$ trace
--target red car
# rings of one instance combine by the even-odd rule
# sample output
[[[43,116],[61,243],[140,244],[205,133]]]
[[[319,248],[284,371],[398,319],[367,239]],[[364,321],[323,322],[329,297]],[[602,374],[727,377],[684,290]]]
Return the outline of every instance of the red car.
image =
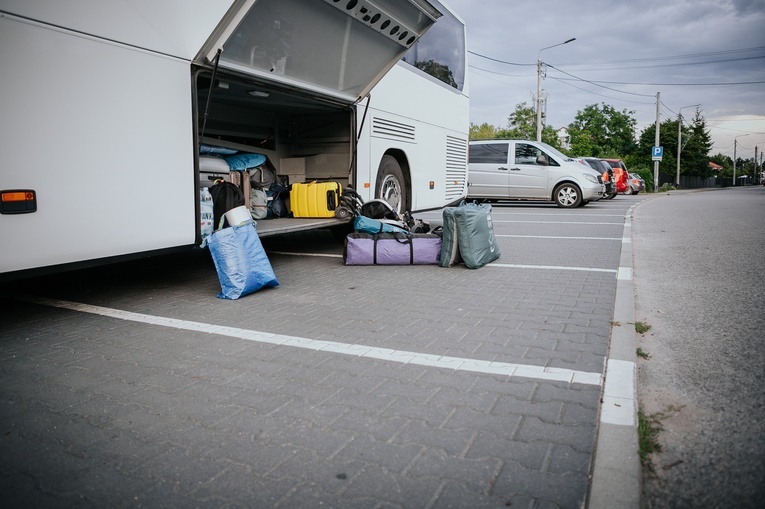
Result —
[[[622,160],[618,159],[603,159],[612,167],[614,180],[617,192],[625,192],[629,189],[628,178],[628,171],[626,166]]]

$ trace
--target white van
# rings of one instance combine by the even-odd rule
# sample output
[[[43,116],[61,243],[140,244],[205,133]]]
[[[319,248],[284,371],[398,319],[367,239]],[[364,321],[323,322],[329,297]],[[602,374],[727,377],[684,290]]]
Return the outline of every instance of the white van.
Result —
[[[469,142],[468,199],[488,201],[505,200],[526,200],[554,202],[560,207],[579,207],[603,197],[606,192],[600,174],[589,167],[563,154],[548,144],[525,140],[479,140]]]

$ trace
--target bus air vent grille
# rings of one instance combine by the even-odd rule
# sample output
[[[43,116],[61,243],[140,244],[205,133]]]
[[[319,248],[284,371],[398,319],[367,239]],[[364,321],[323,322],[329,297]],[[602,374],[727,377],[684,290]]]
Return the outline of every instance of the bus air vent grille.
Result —
[[[398,122],[377,117],[373,118],[372,133],[373,136],[404,141],[413,142],[415,141],[415,128],[414,126]]]
[[[465,139],[447,136],[446,141],[446,177],[445,188],[447,200],[458,199],[465,195],[466,190],[467,170],[467,161],[468,141]]]

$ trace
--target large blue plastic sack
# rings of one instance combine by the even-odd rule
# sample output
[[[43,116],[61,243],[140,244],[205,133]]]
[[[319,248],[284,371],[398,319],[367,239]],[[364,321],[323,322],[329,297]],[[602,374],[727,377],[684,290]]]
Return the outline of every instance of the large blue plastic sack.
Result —
[[[207,238],[207,243],[216,268],[221,286],[221,291],[216,297],[226,299],[235,299],[255,292],[264,287],[278,286],[279,284],[257,233],[254,223],[250,221],[242,225],[219,229]]]
[[[406,234],[410,233],[409,231],[382,221],[364,216],[357,216],[354,221],[354,230],[358,232],[374,234],[377,233],[402,233]]]

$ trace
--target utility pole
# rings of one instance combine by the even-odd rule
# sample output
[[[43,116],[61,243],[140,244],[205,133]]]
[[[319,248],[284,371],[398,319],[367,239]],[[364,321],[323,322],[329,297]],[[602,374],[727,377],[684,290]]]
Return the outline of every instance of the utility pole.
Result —
[[[656,97],[656,110],[655,133],[655,142],[654,146],[659,147],[660,145],[660,92],[657,92]],[[654,164],[654,192],[658,192],[659,183],[659,161],[655,159]]]
[[[542,102],[541,93],[541,84],[543,65],[541,58],[541,52],[545,50],[572,42],[576,40],[576,38],[570,38],[564,42],[543,48],[539,50],[537,64],[537,91],[536,106],[537,120],[536,141],[541,142],[542,140],[542,113],[541,106]]]
[[[678,134],[677,149],[676,172],[676,176],[675,183],[676,187],[680,187],[680,159],[682,144],[682,117],[681,113],[682,109],[692,107],[697,107],[701,104],[694,104],[696,105],[685,106],[681,107],[678,112]]]
[[[737,155],[736,157],[737,142],[737,138],[749,135],[749,133],[741,135],[734,137],[734,147],[733,168],[733,181],[732,185],[735,186],[736,184],[736,170],[737,162],[736,164]]]
[[[753,182],[756,184],[760,183],[759,180],[759,176],[757,164],[758,146],[755,146],[754,167],[754,175]]]

